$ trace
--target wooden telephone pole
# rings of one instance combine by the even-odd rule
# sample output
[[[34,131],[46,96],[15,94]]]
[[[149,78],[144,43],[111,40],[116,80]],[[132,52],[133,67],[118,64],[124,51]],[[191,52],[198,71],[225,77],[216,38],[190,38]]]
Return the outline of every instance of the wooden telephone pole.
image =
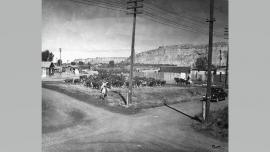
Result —
[[[227,54],[226,65],[226,74],[225,83],[225,87],[228,87],[228,70],[229,62],[228,64],[229,60],[229,44],[228,46]],[[225,29],[224,34],[225,38],[223,38],[228,40],[229,38],[229,30],[228,32],[229,28],[228,30],[228,25],[223,29]]]
[[[143,12],[138,12],[137,10],[138,8],[142,8],[144,6],[141,4],[140,3],[144,1],[142,0],[129,0],[131,1],[127,1],[127,10],[131,10],[133,11],[127,14],[133,14],[133,22],[132,39],[131,49],[130,64],[130,69],[129,82],[128,97],[127,101],[127,105],[132,102],[132,86],[133,74],[133,68],[135,52],[134,48],[135,44],[135,37],[136,21],[136,16],[137,14],[141,14]],[[138,5],[139,4],[141,5]]]
[[[221,64],[222,59],[222,51],[220,50],[219,60],[220,60],[219,66],[221,69],[222,63]],[[220,82],[222,82],[222,73],[220,72],[219,74],[220,78]]]
[[[61,59],[61,52],[62,52],[61,48],[59,48],[60,54],[60,61]]]
[[[203,101],[202,106],[203,116],[203,120],[204,124],[208,123],[209,119],[210,104],[211,92],[211,83],[212,77],[211,79],[212,73],[211,74],[212,68],[212,54],[213,36],[213,24],[215,20],[213,17],[214,11],[214,0],[210,0],[210,19],[206,21],[209,22],[209,34],[208,57],[208,71],[207,82],[207,86],[206,101]]]
[[[60,55],[60,59],[58,60],[59,64],[59,66],[62,66],[62,62],[61,55],[62,50],[63,49],[59,48]]]

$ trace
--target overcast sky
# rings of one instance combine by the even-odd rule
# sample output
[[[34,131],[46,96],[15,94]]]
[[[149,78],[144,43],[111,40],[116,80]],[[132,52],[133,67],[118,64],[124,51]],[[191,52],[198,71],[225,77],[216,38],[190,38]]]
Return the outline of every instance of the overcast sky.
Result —
[[[130,55],[132,24],[132,17],[123,12],[104,8],[93,5],[86,5],[73,2],[69,0],[43,0],[42,5],[42,51],[47,49],[51,51],[55,54],[55,58],[59,58],[59,48],[62,48],[62,58],[64,62],[78,58],[101,57],[127,57]],[[139,15],[137,19],[135,47],[136,53],[156,48],[163,45],[171,45],[188,43],[193,44],[208,44],[208,35],[201,32],[193,32],[179,29],[158,23],[153,21],[148,16]],[[178,21],[190,27],[208,31],[208,24],[202,24],[197,21],[204,22],[209,16],[209,0],[145,0],[145,2],[148,6],[157,7],[171,12],[175,14],[179,14],[179,19]],[[223,35],[224,27],[228,22],[228,0],[215,0],[215,10],[214,14],[216,21],[214,25],[214,31]],[[224,37],[215,37],[213,41],[224,41]],[[197,20],[195,22],[190,23],[190,20]],[[160,12],[153,11],[154,15]]]

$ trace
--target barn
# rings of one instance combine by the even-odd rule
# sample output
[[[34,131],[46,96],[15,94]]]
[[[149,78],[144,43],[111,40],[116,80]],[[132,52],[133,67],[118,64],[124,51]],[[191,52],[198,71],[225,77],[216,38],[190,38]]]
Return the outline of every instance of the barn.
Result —
[[[54,74],[54,70],[55,66],[53,62],[45,62],[43,61],[41,66],[42,70],[42,78],[53,75]]]
[[[166,83],[170,84],[174,84],[175,82],[174,78],[179,78],[186,79],[190,74],[190,72],[191,68],[189,67],[172,66],[171,66],[164,66],[160,67],[159,73],[163,79],[164,81],[165,79]]]

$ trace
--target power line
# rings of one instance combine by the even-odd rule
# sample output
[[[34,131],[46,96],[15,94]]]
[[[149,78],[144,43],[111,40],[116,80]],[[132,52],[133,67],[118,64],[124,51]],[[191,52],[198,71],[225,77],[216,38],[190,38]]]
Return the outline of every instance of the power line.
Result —
[[[147,3],[149,4],[147,5],[151,5],[158,9],[164,12],[172,14],[179,16],[188,18],[192,20],[197,19],[198,18],[197,22],[202,22],[200,23],[206,24],[202,21],[206,19],[207,18],[202,18],[197,16],[193,16],[189,15],[190,17],[185,16],[174,13],[170,11],[166,10],[162,8],[159,8],[161,7],[157,5],[152,3],[151,4]]]
[[[154,15],[147,12],[144,12],[143,16],[144,15],[150,17],[152,21],[158,22],[158,23],[173,27],[179,29],[188,31],[198,33],[207,35],[207,31],[203,31],[199,29],[195,29],[195,28],[184,25],[179,24],[169,20],[155,16]],[[215,34],[216,37],[222,37],[221,35]]]
[[[145,8],[144,10],[150,13],[153,12],[155,14],[160,15],[158,16],[163,16],[168,19],[175,20],[173,21],[177,21],[181,20],[189,23],[193,25],[201,27],[206,25],[204,25],[193,21],[192,21],[185,18],[181,18],[174,15],[162,13],[157,12],[154,10],[150,8],[146,7]]]
[[[162,22],[160,23],[164,23],[166,24],[167,22],[167,26],[169,23],[169,25],[173,25],[175,27],[183,30],[187,30],[193,32],[200,32],[204,33],[203,32],[192,28],[193,27],[189,27],[184,25],[180,25],[180,24],[170,20],[168,20],[162,17],[156,16],[150,13],[146,12],[145,11],[143,15],[149,16],[151,18],[155,19],[156,22],[156,20],[161,21],[158,23]]]
[[[91,2],[97,4],[97,3],[100,4],[106,5],[110,7],[116,8],[117,9],[121,9],[121,10],[125,9],[125,6],[127,5],[123,5],[122,1],[105,1],[101,0],[97,1],[89,0],[84,0],[79,2]],[[156,7],[155,8],[150,5],[151,4],[146,4],[146,5],[145,9],[146,7],[149,11],[153,11],[156,14],[160,14],[164,16],[170,17],[171,18],[175,18],[173,19],[178,20],[180,19],[178,15],[177,17],[176,14],[172,14],[160,9]],[[190,23],[195,25],[195,24],[199,26],[200,26],[204,26],[200,24],[200,25],[195,21],[197,20],[193,20],[189,17],[186,17],[182,15],[180,15],[182,21],[183,20],[190,22]],[[207,23],[200,21],[200,23],[205,24]],[[72,0],[77,2],[79,0]],[[168,15],[165,15],[166,14]]]
[[[166,10],[160,8],[155,5],[147,3],[144,3],[144,8],[146,8],[151,11],[154,11],[155,13],[169,16],[172,18],[172,17],[176,19],[180,19],[179,17],[181,17],[181,21],[182,20],[189,21],[191,23],[196,24],[197,22],[197,26],[199,24],[201,25],[199,26],[206,25],[208,24],[204,22],[205,18],[199,18],[199,20],[193,20],[199,17],[189,16],[187,16],[179,14],[176,14]],[[123,8],[124,8],[124,6],[121,0],[117,0],[115,1],[105,1],[108,3],[116,5],[115,4],[121,5],[119,6]]]
[[[190,21],[201,24],[204,26],[209,25],[205,22],[206,18],[204,18],[197,16],[187,15],[183,15],[180,13],[176,13],[178,14],[171,12],[173,11],[170,11],[163,9],[156,5],[152,4],[153,7],[152,8],[153,8],[160,11],[160,12],[164,12],[162,14],[164,13],[176,16],[177,18],[181,17],[181,19],[189,20]],[[150,7],[152,6],[149,4],[146,4],[146,6],[147,8],[147,5],[150,5]]]
[[[119,11],[122,12],[128,13],[128,11],[124,9],[118,7],[107,5],[101,4],[103,3],[99,3],[96,1],[86,0],[82,1],[78,0],[69,0],[69,1],[80,4],[91,6],[95,6],[108,9],[113,10]]]
[[[185,30],[189,31],[194,32],[205,34],[207,33],[201,29],[196,29],[193,27],[186,25],[181,24],[169,17],[164,15],[163,16],[159,16],[154,14],[148,11],[150,10],[148,8],[145,12],[144,10],[145,15],[146,15],[152,18],[154,18],[150,20],[169,26],[170,26],[174,28]],[[127,13],[131,13],[130,12],[124,9],[122,4],[120,5],[119,5],[120,3],[119,2],[115,4],[109,3],[109,1],[104,1],[86,0],[68,0],[76,3],[85,4],[83,5],[88,5],[92,6],[92,5],[108,9],[119,11]],[[218,35],[216,35],[216,37],[221,37]],[[166,23],[166,22],[170,22],[171,23]],[[158,20],[160,21],[157,21]]]

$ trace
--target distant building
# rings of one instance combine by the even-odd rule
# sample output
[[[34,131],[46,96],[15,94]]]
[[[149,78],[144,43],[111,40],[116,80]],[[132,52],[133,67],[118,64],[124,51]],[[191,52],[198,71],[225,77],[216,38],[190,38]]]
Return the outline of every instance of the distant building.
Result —
[[[223,67],[218,67],[216,70],[216,74],[218,75],[222,74],[220,75],[225,75],[226,73],[226,66],[221,66]]]
[[[163,79],[159,73],[159,71],[158,73],[159,69],[155,69],[151,68],[153,69],[143,69],[145,70],[140,69],[136,69],[134,72],[134,76],[143,77],[150,78],[159,79]]]
[[[53,62],[42,62],[41,68],[42,70],[42,78],[53,75],[54,74],[54,70],[55,66]]]
[[[191,80],[194,81],[199,81],[203,82],[207,81],[207,79],[208,71],[206,70],[199,70],[195,68],[193,68],[190,73]],[[213,81],[213,77],[216,73],[216,69],[212,69],[211,74],[212,72],[212,83]]]
[[[225,85],[226,79],[227,79],[226,76],[226,66],[221,66],[223,67],[218,67],[216,70],[216,75],[213,76],[214,82],[214,84],[219,85]]]
[[[171,66],[162,66],[161,68],[160,66],[159,74],[160,74],[162,79],[166,81],[166,83],[171,84],[175,83],[175,82],[174,78],[178,78],[187,79],[187,78],[190,74],[191,68],[189,67],[172,66]]]
[[[109,64],[110,61],[114,61],[114,63],[119,63],[124,61],[128,58],[126,57],[97,57],[95,58],[79,59],[75,59],[74,62],[79,63],[81,60],[81,62],[94,64],[103,63]]]
[[[68,65],[69,71],[70,72],[75,75],[79,75],[79,67],[75,65],[70,65],[69,67]]]

